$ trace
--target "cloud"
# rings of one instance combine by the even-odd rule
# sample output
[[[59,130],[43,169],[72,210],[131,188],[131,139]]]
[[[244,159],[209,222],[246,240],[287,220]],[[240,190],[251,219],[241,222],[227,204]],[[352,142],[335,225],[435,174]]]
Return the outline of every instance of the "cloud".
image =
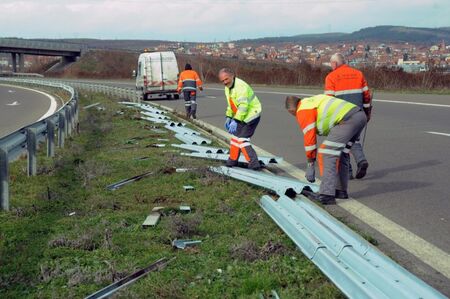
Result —
[[[32,0],[15,1],[7,0],[1,2],[0,9],[3,13],[0,22],[1,34],[5,36],[61,38],[78,37],[85,37],[109,39],[157,39],[187,41],[206,41],[221,40],[315,33],[334,32],[352,32],[361,28],[379,25],[399,25],[429,27],[438,27],[449,26],[450,4],[447,0],[399,0],[395,1],[381,0],[238,0],[168,0],[164,1],[152,0],[81,0],[76,2],[64,0]]]

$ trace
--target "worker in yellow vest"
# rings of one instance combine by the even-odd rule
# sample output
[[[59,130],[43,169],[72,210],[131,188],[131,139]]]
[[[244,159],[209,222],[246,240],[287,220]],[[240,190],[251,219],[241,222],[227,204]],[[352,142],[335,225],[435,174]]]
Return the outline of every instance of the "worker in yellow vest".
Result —
[[[315,182],[315,163],[317,158],[322,179],[319,194],[311,198],[319,201],[323,204],[336,204],[335,198],[344,199],[349,197],[347,191],[349,176],[349,153],[352,146],[367,122],[366,114],[361,108],[349,102],[327,95],[322,94],[302,99],[294,96],[290,96],[286,98],[286,108],[291,115],[296,116],[299,125],[304,135],[304,144],[307,161],[306,178],[309,182]],[[326,140],[317,149],[317,135],[323,136],[327,136]]]
[[[226,163],[228,167],[237,166],[239,157],[241,150],[248,163],[248,169],[259,170],[261,166],[258,159],[257,155],[250,142],[250,138],[254,135],[255,130],[260,120],[262,108],[260,101],[254,93],[251,87],[244,81],[236,77],[234,71],[228,68],[224,68],[219,71],[218,78],[225,86],[225,94],[227,102],[226,117],[225,127],[229,133],[233,135],[230,141],[230,156]]]

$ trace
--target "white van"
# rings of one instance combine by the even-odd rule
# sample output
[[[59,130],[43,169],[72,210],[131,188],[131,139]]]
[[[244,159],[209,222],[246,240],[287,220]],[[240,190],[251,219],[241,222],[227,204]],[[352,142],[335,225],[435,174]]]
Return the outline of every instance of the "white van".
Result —
[[[138,62],[138,67],[136,73],[136,89],[142,92],[142,97],[144,101],[152,98],[157,98],[165,97],[169,99],[173,98],[178,99],[179,95],[177,92],[177,87],[179,71],[177,61],[174,53],[170,51],[164,52],[146,52],[139,55]]]

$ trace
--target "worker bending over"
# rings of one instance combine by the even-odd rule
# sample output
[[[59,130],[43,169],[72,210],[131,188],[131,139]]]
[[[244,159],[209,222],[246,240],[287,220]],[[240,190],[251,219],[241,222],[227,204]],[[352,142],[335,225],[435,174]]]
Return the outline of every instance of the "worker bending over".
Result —
[[[366,115],[360,107],[346,101],[326,95],[318,95],[302,99],[294,96],[290,96],[286,98],[286,108],[290,114],[296,117],[300,127],[304,135],[304,144],[307,160],[306,179],[310,182],[315,182],[315,163],[317,158],[322,181],[318,195],[312,199],[318,200],[323,204],[336,204],[335,198],[344,199],[349,197],[347,191],[349,176],[349,153],[353,144],[366,124],[367,120]],[[317,150],[317,135],[328,137],[326,139]]]

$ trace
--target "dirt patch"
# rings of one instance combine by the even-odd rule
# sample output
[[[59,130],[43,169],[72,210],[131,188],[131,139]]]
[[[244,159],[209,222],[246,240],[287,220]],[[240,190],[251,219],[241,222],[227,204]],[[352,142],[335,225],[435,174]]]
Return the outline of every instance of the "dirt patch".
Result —
[[[169,231],[172,238],[188,238],[199,234],[199,226],[202,220],[197,216],[188,217],[188,216],[175,215],[169,218]]]
[[[90,232],[82,234],[78,239],[70,239],[64,236],[61,236],[52,240],[48,242],[48,246],[52,248],[62,247],[66,247],[74,249],[84,250],[88,251],[92,251],[100,247],[100,245],[98,241],[99,239],[98,233],[88,233]]]
[[[230,249],[230,254],[232,258],[244,261],[251,262],[255,261],[255,260],[259,259],[260,254],[259,253],[259,249],[255,242],[246,240],[238,244],[232,245]]]
[[[248,262],[252,262],[256,260],[265,260],[269,259],[272,255],[284,255],[288,250],[283,244],[276,242],[270,240],[260,248],[252,241],[246,240],[238,244],[234,244],[230,249],[230,254],[232,258]]]

